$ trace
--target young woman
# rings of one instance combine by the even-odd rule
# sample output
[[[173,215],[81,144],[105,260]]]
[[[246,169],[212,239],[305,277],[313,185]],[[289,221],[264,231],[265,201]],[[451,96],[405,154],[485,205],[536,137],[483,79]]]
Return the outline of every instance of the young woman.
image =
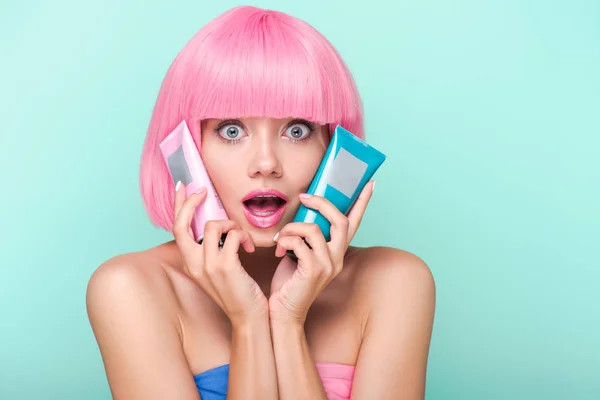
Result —
[[[362,103],[351,75],[332,45],[308,24],[283,13],[251,7],[235,7],[208,23],[183,47],[166,74],[151,119],[141,161],[141,194],[152,223],[173,233],[174,240],[143,251],[118,255],[104,262],[90,278],[87,295],[88,314],[103,359],[111,391],[115,399],[399,399],[423,399],[425,390],[426,370],[435,306],[435,286],[430,270],[420,258],[405,251],[386,247],[350,247],[376,183],[368,182],[347,217],[322,197],[304,195],[328,146],[333,129],[338,124],[363,139]],[[206,190],[187,196],[183,183],[173,184],[158,145],[183,119],[187,123],[230,220],[207,222],[202,245],[193,241],[190,226],[195,207],[202,207]],[[326,241],[316,224],[291,222],[300,203],[318,211],[331,222],[331,241]],[[285,256],[286,250],[294,250],[298,261]],[[227,238],[221,249],[218,241],[225,232]]]

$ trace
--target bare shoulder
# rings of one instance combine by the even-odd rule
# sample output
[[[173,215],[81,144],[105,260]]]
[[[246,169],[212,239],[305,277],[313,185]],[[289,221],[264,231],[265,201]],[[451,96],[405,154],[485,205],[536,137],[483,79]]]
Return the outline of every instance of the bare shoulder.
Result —
[[[396,398],[424,398],[428,354],[432,333],[435,305],[435,285],[433,276],[427,264],[419,257],[409,252],[387,247],[373,247],[358,250],[352,254],[356,271],[355,284],[367,309],[367,316],[358,360],[352,396],[358,399],[392,397]],[[382,370],[387,372],[381,375]]]
[[[176,307],[176,296],[164,265],[152,254],[151,250],[116,255],[98,266],[91,275],[87,285],[86,302],[88,317],[96,335],[101,336],[105,329],[110,329],[112,325],[106,324],[119,313],[130,313],[132,317],[139,312],[148,313],[171,324],[179,330],[178,325]]]
[[[412,253],[391,247],[375,246],[355,250],[349,257],[352,261],[355,278],[355,286],[360,293],[368,299],[368,303],[372,310],[382,307],[398,306],[397,301],[393,305],[389,302],[392,298],[403,302],[422,301],[431,304],[435,302],[435,284],[433,275],[429,267],[423,259]]]
[[[88,306],[92,306],[96,303],[114,300],[121,302],[135,297],[144,298],[149,296],[162,299],[156,304],[164,304],[163,308],[168,305],[168,299],[173,296],[173,290],[165,264],[162,260],[154,256],[154,249],[144,251],[127,253],[115,256],[105,261],[94,270],[88,282],[86,300]],[[153,302],[150,298],[145,299]]]
[[[88,316],[101,353],[110,387],[114,398],[146,398],[154,396],[165,398],[171,396],[189,399],[198,397],[185,355],[181,348],[182,330],[178,315],[178,302],[168,271],[158,253],[151,250],[119,255],[111,258],[99,265],[89,279],[86,294],[86,301]]]
[[[432,323],[435,309],[436,295],[436,289],[433,275],[428,265],[418,256],[407,251],[389,247],[377,246],[357,249],[351,253],[348,258],[354,272],[353,284],[354,292],[359,298],[365,318],[369,323],[365,325],[366,330],[391,328],[393,324],[401,325],[412,319],[417,318],[422,321],[425,331]]]
[[[108,289],[114,284],[129,284],[133,283],[136,285],[149,282],[158,278],[161,274],[160,269],[155,267],[157,263],[144,252],[134,252],[130,253],[120,254],[106,260],[95,269],[90,278],[88,284],[88,293],[97,289]]]

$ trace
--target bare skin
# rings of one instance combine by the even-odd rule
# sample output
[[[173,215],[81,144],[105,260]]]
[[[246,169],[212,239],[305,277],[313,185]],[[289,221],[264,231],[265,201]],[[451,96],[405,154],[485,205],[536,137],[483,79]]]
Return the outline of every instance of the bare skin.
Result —
[[[181,250],[175,240],[143,251],[114,257],[100,266],[90,280],[87,297],[88,312],[102,355],[113,396],[118,399],[156,398],[199,399],[193,376],[228,363],[239,345],[230,318],[198,284],[185,268]],[[435,287],[431,273],[423,261],[408,252],[384,247],[358,248],[350,246],[345,252],[342,269],[313,301],[301,325],[311,361],[356,365],[352,399],[422,399],[424,395],[426,368],[435,304]],[[280,131],[292,120],[248,119],[243,121],[251,139],[234,151],[205,134],[220,121],[208,121],[203,127],[204,161],[229,215],[251,238],[256,250],[248,253],[240,246],[239,259],[248,274],[259,286],[266,299],[271,297],[271,280],[282,258],[275,256],[277,246],[272,237],[290,222],[300,202],[297,198],[308,186],[328,143],[326,127],[319,127],[311,143],[295,144],[277,142]],[[288,209],[278,225],[268,229],[259,229],[250,225],[239,208],[239,199],[256,186],[277,187],[289,196]],[[280,379],[278,392],[274,398],[289,398],[289,393],[299,389]],[[273,344],[284,340],[278,331],[290,333],[289,324],[271,325]],[[300,351],[277,357],[278,373],[286,374],[282,359],[299,357]],[[223,159],[238,160],[235,167],[223,168]],[[307,380],[309,389],[317,393],[318,382]],[[259,342],[250,348],[263,348],[264,342]],[[223,156],[232,151],[236,153],[234,158]],[[264,354],[273,357],[265,346]],[[297,169],[301,159],[303,168]]]

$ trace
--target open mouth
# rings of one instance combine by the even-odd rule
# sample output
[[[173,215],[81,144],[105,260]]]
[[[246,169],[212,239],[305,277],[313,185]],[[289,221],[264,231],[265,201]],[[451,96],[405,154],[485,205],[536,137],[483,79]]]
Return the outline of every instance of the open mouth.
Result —
[[[283,215],[287,202],[287,198],[281,193],[272,189],[266,189],[255,191],[250,193],[242,200],[244,211],[249,222],[254,226],[260,228],[269,228],[277,224]]]
[[[250,199],[243,202],[244,206],[253,214],[257,216],[264,217],[269,216],[275,213],[279,209],[286,204],[286,201],[283,199],[274,195],[267,195],[265,196],[258,196]]]

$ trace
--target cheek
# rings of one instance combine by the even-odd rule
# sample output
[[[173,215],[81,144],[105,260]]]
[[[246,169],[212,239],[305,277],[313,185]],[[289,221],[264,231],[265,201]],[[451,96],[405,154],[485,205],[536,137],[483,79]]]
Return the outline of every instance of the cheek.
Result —
[[[300,157],[297,155],[289,159],[288,167],[287,171],[290,171],[290,175],[294,177],[293,179],[298,187],[308,188],[313,178],[317,171],[325,152],[324,150],[319,149],[308,154],[304,154]]]
[[[207,151],[203,159],[206,169],[217,192],[225,199],[228,197],[227,194],[231,189],[230,189],[235,183],[235,177],[236,175],[233,170],[233,165],[224,162],[227,158],[214,151],[212,152]]]

